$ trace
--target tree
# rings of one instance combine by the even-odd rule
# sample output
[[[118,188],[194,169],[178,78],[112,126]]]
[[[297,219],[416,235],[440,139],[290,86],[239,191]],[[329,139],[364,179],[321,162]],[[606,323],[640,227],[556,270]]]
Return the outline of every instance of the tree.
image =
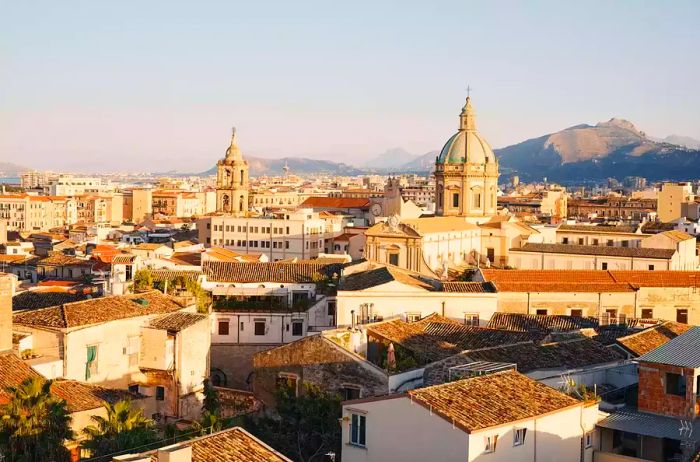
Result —
[[[204,392],[203,390],[204,397],[202,409],[203,412],[208,412],[212,414],[219,414],[221,405],[217,392],[211,383],[209,379],[205,379],[203,383],[204,387]]]
[[[96,423],[85,428],[84,433],[87,438],[83,446],[91,451],[93,457],[99,457],[136,448],[142,449],[158,440],[158,435],[155,429],[155,423],[150,419],[145,417],[141,409],[133,407],[129,400],[106,405],[107,417],[93,416],[92,420]]]
[[[153,288],[153,275],[150,269],[145,268],[136,272],[134,276],[134,290],[147,290]]]
[[[294,454],[297,461],[304,462],[322,461],[325,454],[330,451],[339,453],[341,434],[341,428],[339,421],[341,414],[341,399],[339,395],[323,391],[316,385],[304,383],[304,393],[300,396],[295,396],[293,390],[282,387],[276,392],[277,412],[277,417],[263,417],[256,420],[248,419],[244,425],[250,431],[284,454]]]
[[[71,417],[67,409],[66,402],[52,395],[50,390],[52,382],[35,377],[26,379],[18,387],[9,387],[10,398],[8,403],[0,407],[0,452],[9,455],[9,461],[25,462],[52,461],[58,462],[70,460],[69,453],[64,444],[65,440],[70,440],[74,436],[70,427]]]

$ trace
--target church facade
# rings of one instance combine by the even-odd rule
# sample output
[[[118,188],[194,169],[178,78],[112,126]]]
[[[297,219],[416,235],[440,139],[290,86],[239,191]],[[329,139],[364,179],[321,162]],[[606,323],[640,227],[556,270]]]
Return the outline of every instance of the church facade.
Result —
[[[249,209],[248,197],[249,191],[249,169],[248,162],[243,158],[236,141],[236,131],[233,127],[230,145],[226,150],[225,157],[217,162],[216,203],[217,204],[216,211],[220,213],[229,214],[236,216],[245,216]]]

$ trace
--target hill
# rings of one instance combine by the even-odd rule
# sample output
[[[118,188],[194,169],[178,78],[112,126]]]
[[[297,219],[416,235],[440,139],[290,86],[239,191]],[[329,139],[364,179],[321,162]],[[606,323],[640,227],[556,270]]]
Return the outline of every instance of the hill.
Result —
[[[556,181],[568,181],[601,180],[609,177],[620,178],[627,176],[642,176],[651,180],[674,179],[686,179],[700,176],[700,151],[664,142],[654,141],[627,120],[614,118],[594,125],[579,125],[503,148],[495,150],[501,166],[501,173],[517,173],[526,180],[539,180],[544,177]]]
[[[272,175],[282,175],[284,172],[283,168],[286,162],[292,174],[300,175],[311,174],[360,175],[365,171],[343,163],[316,159],[292,157],[288,157],[277,159],[271,159],[246,156],[250,169],[251,176]],[[200,175],[216,175],[216,165],[210,169]]]
[[[21,173],[25,171],[30,170],[29,168],[12,163],[8,162],[0,162],[0,177],[18,177]]]

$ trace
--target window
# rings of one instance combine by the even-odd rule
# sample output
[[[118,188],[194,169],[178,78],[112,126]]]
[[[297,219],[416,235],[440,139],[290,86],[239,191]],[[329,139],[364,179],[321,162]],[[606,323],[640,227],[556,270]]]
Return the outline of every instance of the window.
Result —
[[[666,394],[678,396],[685,396],[686,392],[686,384],[685,377],[679,374],[667,372],[665,378],[665,384]]]
[[[569,242],[569,241],[568,237],[564,237],[563,239],[562,237],[562,244],[568,244]]]
[[[520,428],[518,429],[514,429],[513,438],[513,446],[518,446],[523,445],[525,441],[526,429],[524,428]]]
[[[651,265],[648,265],[648,270],[650,271],[654,271],[655,267],[653,264],[649,264]]]
[[[280,373],[276,380],[276,385],[277,389],[281,390],[285,390],[291,394],[295,396],[297,395],[298,376],[294,374],[284,373]]]
[[[608,241],[607,239],[607,246],[612,246],[610,247],[614,246],[614,241],[609,239]]]
[[[584,238],[579,238],[578,240],[578,244],[580,245],[584,245]]]
[[[583,310],[581,309],[571,309],[570,314],[571,316],[576,317],[582,317],[583,315]]]
[[[584,437],[584,447],[587,448],[591,448],[593,445],[593,432],[587,432]]]
[[[389,264],[396,266],[400,265],[399,264],[399,254],[397,253],[390,253],[389,256]]]
[[[295,336],[302,336],[303,334],[303,321],[301,320],[296,320],[292,321],[292,335]]]
[[[688,320],[688,310],[686,309],[677,309],[676,318],[676,322],[681,323],[687,324]]]
[[[366,445],[366,415],[356,414],[352,413],[351,416],[350,443],[355,445],[364,446]]]
[[[129,392],[134,393],[139,393],[139,385],[137,384],[130,384],[128,388]]]
[[[327,303],[327,315],[330,316],[335,316],[336,312],[336,300],[328,300]]]
[[[161,401],[163,401],[165,397],[165,388],[161,386],[157,386],[156,389],[156,400]]]
[[[485,448],[484,452],[487,453],[491,453],[495,452],[496,449],[497,435],[495,435],[491,436],[485,437]]]
[[[464,325],[469,326],[474,326],[478,327],[479,325],[479,315],[475,313],[465,313],[464,316]]]
[[[548,310],[546,309],[537,309],[536,311],[536,315],[544,315],[544,316],[548,315]]]
[[[459,207],[459,193],[453,193],[452,198],[452,207]]]
[[[85,379],[88,380],[97,373],[98,355],[98,345],[92,345],[87,347],[86,352],[86,362]]]
[[[218,326],[218,335],[229,335],[229,321],[219,321]]]
[[[351,385],[346,385],[341,388],[341,396],[344,401],[356,399],[359,399],[360,397],[361,388],[357,386]]]
[[[481,193],[475,193],[473,197],[473,207],[476,208],[480,208],[481,206]]]
[[[641,310],[641,315],[642,319],[653,319],[653,309],[650,308],[646,308]]]
[[[254,333],[256,336],[260,336],[265,335],[266,331],[266,323],[265,319],[257,318],[255,319],[254,320]]]
[[[629,247],[629,241],[625,240],[621,241],[622,247],[626,248]]]
[[[599,245],[599,240],[597,239],[593,239],[592,241],[592,245]]]
[[[603,262],[601,266],[602,271],[603,270],[607,270],[608,268],[608,264],[607,262]]]
[[[415,322],[420,320],[421,318],[421,314],[419,313],[407,313],[406,316],[406,321],[409,322]]]

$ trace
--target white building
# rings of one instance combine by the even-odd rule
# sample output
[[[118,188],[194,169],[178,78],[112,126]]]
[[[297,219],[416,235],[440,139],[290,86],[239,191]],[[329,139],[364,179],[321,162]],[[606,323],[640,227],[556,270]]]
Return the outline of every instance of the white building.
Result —
[[[466,379],[441,385],[411,390],[406,393],[344,402],[342,418],[342,461],[347,462],[390,462],[433,461],[450,462],[481,461],[592,462],[596,439],[595,426],[598,416],[598,404],[580,401],[513,371],[506,371]]]
[[[199,241],[207,247],[223,247],[244,254],[267,254],[271,262],[295,258],[308,259],[317,257],[319,253],[324,253],[326,241],[333,237],[334,231],[328,229],[327,221],[310,209],[300,209],[293,212],[286,212],[277,217],[254,217],[212,216],[203,218],[198,221]],[[339,229],[335,234],[341,234]]]

